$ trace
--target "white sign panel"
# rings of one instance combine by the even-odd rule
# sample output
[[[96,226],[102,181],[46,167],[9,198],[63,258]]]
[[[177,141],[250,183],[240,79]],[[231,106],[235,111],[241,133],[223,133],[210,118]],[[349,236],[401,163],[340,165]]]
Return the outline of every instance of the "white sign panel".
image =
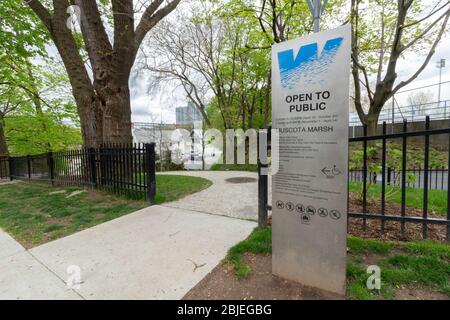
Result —
[[[272,127],[279,130],[279,171],[274,175],[272,184],[273,258],[273,274],[308,285],[345,295],[347,216],[348,126],[350,51],[351,34],[349,25],[289,41],[274,45],[272,49]]]

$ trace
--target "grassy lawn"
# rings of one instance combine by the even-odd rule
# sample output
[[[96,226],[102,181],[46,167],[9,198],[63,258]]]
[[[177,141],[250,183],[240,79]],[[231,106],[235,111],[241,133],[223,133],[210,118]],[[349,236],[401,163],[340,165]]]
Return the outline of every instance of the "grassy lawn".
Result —
[[[213,183],[206,179],[198,177],[175,175],[156,175],[157,189],[157,193],[155,199],[157,204],[176,200],[190,194],[200,191],[209,187]]]
[[[347,269],[347,299],[390,299],[394,297],[398,288],[402,286],[420,287],[426,290],[435,290],[450,296],[450,245],[429,241],[403,242],[385,242],[348,236],[347,245],[349,249]],[[241,278],[246,278],[251,272],[251,268],[242,260],[242,254],[246,252],[257,253],[272,253],[271,238],[271,229],[262,229],[256,228],[248,238],[230,249],[226,258],[227,262],[233,265],[236,275]],[[381,291],[367,290],[366,283],[369,275],[366,271],[368,264],[364,261],[371,261],[370,264],[377,264],[381,269]]]
[[[430,212],[442,215],[446,215],[447,211],[447,191],[443,190],[437,190],[429,189],[428,202],[428,208]],[[416,208],[422,209],[423,205],[423,189],[415,188],[406,188],[406,206]],[[386,201],[401,204],[401,187],[386,186]],[[368,198],[381,199],[381,184],[368,184],[367,194]],[[349,182],[349,188],[350,192],[360,193],[362,189],[362,182]]]
[[[258,166],[255,164],[214,164],[211,168],[210,170],[215,171],[243,171],[258,172]]]
[[[88,191],[70,198],[66,197],[73,191],[82,190],[82,188],[73,186],[69,187],[52,187],[48,184],[33,182],[22,182],[20,183],[0,186],[0,227],[6,231],[27,248],[33,247],[52,240],[60,238],[93,226],[133,212],[148,206],[147,202],[128,199],[104,192]],[[208,180],[196,177],[162,175],[157,177],[157,192],[156,199],[157,203],[175,200],[206,188],[212,183]],[[63,193],[53,193],[56,191],[66,191]]]

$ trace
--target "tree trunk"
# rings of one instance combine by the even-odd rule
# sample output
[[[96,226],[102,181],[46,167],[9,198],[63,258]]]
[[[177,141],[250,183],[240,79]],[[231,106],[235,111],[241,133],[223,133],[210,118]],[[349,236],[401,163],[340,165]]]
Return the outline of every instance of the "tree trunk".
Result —
[[[138,49],[147,33],[162,19],[177,7],[181,0],[174,0],[162,7],[163,1],[152,1],[146,8],[139,23],[135,26],[133,7],[133,1],[111,0],[114,30],[114,40],[112,44],[102,21],[102,17],[96,1],[72,0],[63,0],[53,1],[53,11],[48,10],[40,0],[28,0],[24,2],[32,9],[45,25],[51,36],[61,57],[68,74],[80,119],[84,147],[98,147],[102,142],[123,143],[132,143],[129,79],[130,71],[135,60]],[[66,25],[68,17],[67,10],[70,4],[79,6],[81,11],[79,24],[92,71],[93,79],[86,69],[85,63],[71,30]]]
[[[7,146],[5,133],[4,130],[4,120],[2,119],[0,119],[0,157],[9,156],[8,146]]]
[[[133,139],[132,135],[131,124],[130,94],[128,85],[124,85],[115,89],[105,97],[105,104],[101,119],[96,119],[98,140],[99,141],[118,143],[132,143]]]
[[[378,126],[378,122],[379,114],[375,113],[370,113],[369,111],[369,113],[365,118],[365,123],[367,126],[367,135],[370,136],[376,135],[378,134],[377,130]]]

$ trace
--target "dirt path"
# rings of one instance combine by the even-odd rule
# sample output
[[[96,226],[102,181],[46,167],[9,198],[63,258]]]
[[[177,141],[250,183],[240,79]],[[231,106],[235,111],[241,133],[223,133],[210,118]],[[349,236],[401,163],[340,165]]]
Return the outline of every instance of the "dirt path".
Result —
[[[238,279],[234,273],[232,266],[225,263],[220,264],[183,298],[187,300],[214,299],[237,300],[250,300],[254,299],[263,300],[329,300],[344,299],[344,297],[328,292],[314,288],[308,287],[295,282],[285,280],[272,275],[271,265],[271,255],[267,254],[245,254],[244,257],[246,263],[251,267],[252,271],[248,278],[242,279]]]

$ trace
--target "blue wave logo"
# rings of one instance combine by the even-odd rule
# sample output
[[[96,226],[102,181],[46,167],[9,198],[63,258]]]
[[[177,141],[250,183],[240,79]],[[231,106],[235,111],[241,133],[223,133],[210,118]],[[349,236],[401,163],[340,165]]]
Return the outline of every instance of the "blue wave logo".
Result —
[[[294,58],[294,49],[278,52],[278,60],[282,87],[286,89],[294,89],[300,81],[307,85],[318,84],[323,78],[320,76],[327,71],[329,67],[333,62],[338,51],[343,41],[343,37],[339,37],[327,41],[320,55],[318,55],[318,47],[317,43],[301,46],[296,57]]]

